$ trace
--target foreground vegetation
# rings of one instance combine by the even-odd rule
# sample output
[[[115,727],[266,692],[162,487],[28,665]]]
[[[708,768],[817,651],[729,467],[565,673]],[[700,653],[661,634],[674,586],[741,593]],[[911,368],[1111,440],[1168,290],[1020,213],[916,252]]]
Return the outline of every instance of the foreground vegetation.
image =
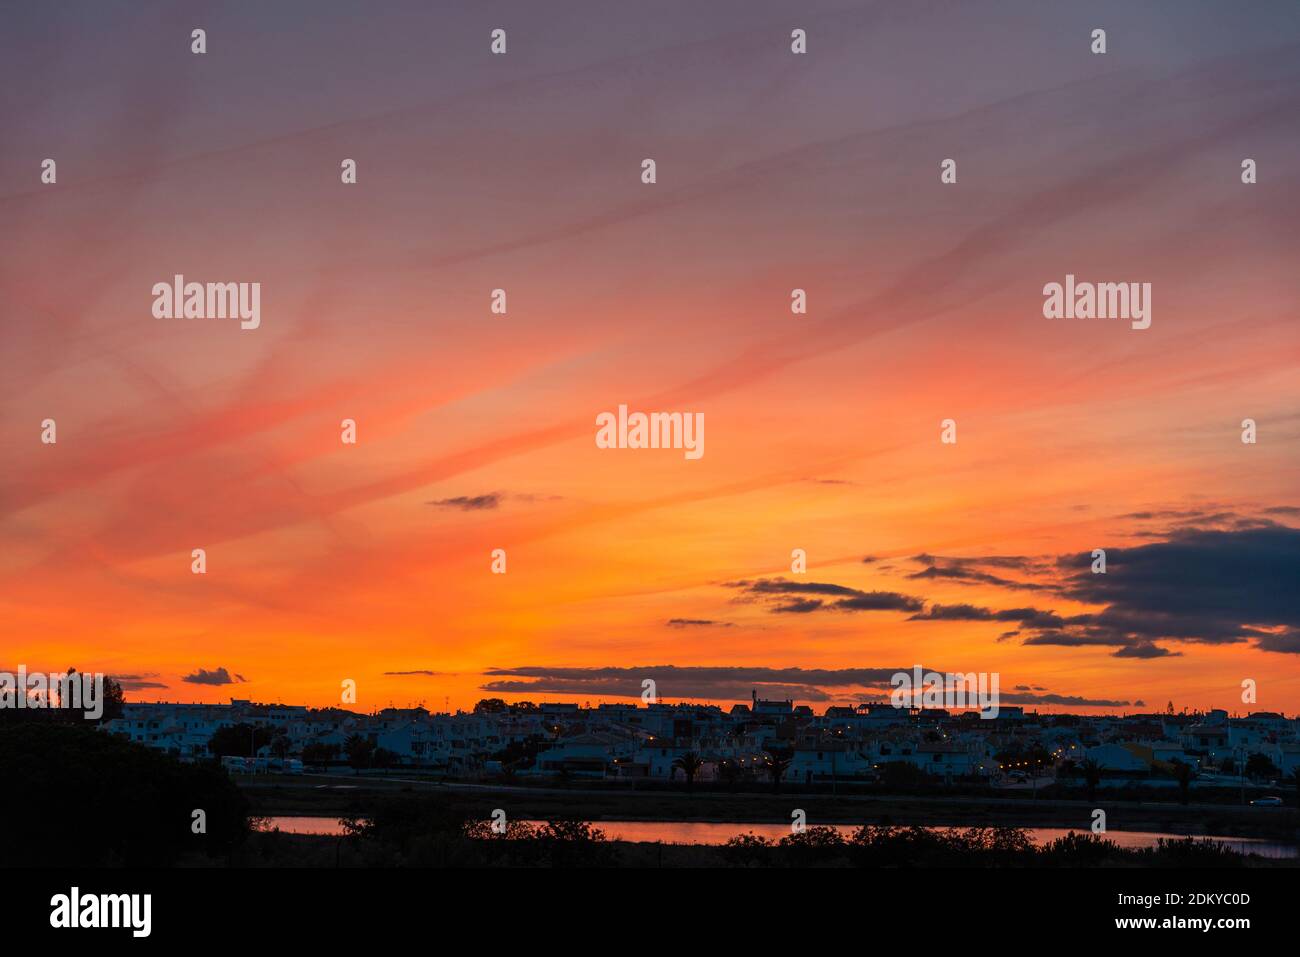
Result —
[[[1024,829],[1001,827],[937,830],[915,827],[864,826],[846,838],[835,828],[814,826],[775,842],[750,834],[735,837],[720,848],[721,856],[730,864],[738,866],[773,866],[942,867],[1237,867],[1260,859],[1246,857],[1223,844],[1204,839],[1159,840],[1154,848],[1126,849],[1099,835],[1070,833],[1040,847],[1031,843]]]
[[[1127,849],[1100,835],[1073,833],[1037,848],[1023,829],[1000,827],[936,830],[919,827],[864,826],[847,836],[832,827],[812,826],[776,841],[750,833],[716,846],[609,841],[600,828],[584,821],[519,822],[506,824],[500,832],[488,821],[465,821],[442,802],[431,800],[417,803],[402,802],[381,808],[373,820],[347,822],[345,835],[338,837],[257,833],[239,863],[252,866],[567,867],[724,867],[1019,868],[1103,867],[1214,868],[1295,866],[1295,862],[1268,860],[1239,853],[1222,844],[1203,839],[1162,840],[1153,848]]]
[[[86,723],[0,722],[0,761],[5,785],[0,791],[0,818],[7,824],[5,838],[0,843],[0,866],[166,866],[194,859],[229,860],[249,834],[249,805],[243,794],[219,766],[183,764],[166,755],[96,730]],[[196,832],[195,811],[203,811],[202,832]]]

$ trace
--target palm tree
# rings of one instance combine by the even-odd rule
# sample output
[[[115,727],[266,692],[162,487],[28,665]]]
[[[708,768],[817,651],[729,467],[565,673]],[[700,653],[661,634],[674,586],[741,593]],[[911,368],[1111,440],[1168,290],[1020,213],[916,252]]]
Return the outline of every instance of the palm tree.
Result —
[[[359,734],[354,733],[345,741],[344,748],[347,754],[349,762],[353,768],[358,770],[368,766],[372,763],[375,746],[369,739]]]
[[[773,784],[774,792],[778,792],[781,779],[792,761],[792,755],[787,752],[769,749],[765,751],[765,764]]]
[[[677,758],[672,763],[672,768],[682,770],[686,780],[688,793],[692,791],[694,778],[699,769],[703,766],[704,760],[695,752],[691,751],[685,753]]]
[[[1102,774],[1102,767],[1096,760],[1089,758],[1080,763],[1080,768],[1084,777],[1087,788],[1088,800],[1094,801],[1096,789],[1100,782]]]

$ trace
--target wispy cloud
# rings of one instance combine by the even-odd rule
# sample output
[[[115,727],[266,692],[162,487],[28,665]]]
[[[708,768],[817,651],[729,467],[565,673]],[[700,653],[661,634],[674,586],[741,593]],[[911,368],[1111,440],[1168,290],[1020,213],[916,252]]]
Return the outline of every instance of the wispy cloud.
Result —
[[[200,667],[194,673],[184,676],[181,681],[194,684],[218,686],[246,682],[245,678],[241,675],[236,674],[233,678],[224,666],[210,671]]]
[[[160,689],[169,687],[166,683],[156,680],[160,675],[154,673],[138,674],[106,675],[122,687],[124,691],[131,691],[153,689]]]
[[[923,606],[921,599],[891,591],[867,591],[831,583],[794,581],[782,577],[726,582],[723,586],[740,591],[742,600],[763,602],[771,613],[807,613],[820,610],[832,610],[849,612],[870,611],[920,611]]]
[[[490,669],[483,674],[494,679],[482,685],[482,690],[501,693],[552,694],[640,698],[646,678],[655,681],[658,696],[662,699],[684,698],[740,701],[749,699],[752,691],[757,691],[760,697],[820,702],[835,700],[834,689],[844,691],[838,697],[848,699],[847,689],[866,687],[887,688],[891,675],[912,668],[870,668],[818,669],[754,667],[647,665],[638,667],[557,667],[535,666]]]
[[[756,691],[759,697],[817,702],[846,701],[887,701],[891,677],[900,672],[912,675],[914,667],[820,669],[753,667],[656,665],[636,667],[597,667],[585,668],[532,666],[491,669],[484,674],[495,679],[481,686],[484,691],[535,695],[542,694],[640,698],[645,678],[653,679],[660,699],[678,698],[745,701]],[[1130,706],[1129,700],[1056,694],[1037,689],[1040,693],[1022,691],[1002,692],[999,699],[1007,704],[1114,708]]]
[[[502,494],[498,492],[494,492],[471,496],[459,496],[426,502],[426,504],[443,508],[449,508],[470,511],[488,510],[498,508],[502,499]]]

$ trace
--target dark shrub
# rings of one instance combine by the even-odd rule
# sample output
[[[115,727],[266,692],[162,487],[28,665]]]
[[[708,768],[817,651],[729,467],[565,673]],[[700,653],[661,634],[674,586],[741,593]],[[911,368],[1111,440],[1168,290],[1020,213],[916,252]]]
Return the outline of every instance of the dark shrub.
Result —
[[[168,755],[81,724],[0,722],[0,768],[4,769],[5,786],[0,797],[0,818],[7,822],[5,841],[0,842],[0,864],[35,866],[168,866],[193,852],[214,856],[227,854],[246,840],[249,827],[247,801],[223,770],[214,764],[185,764]],[[206,814],[206,834],[193,833],[195,809]]]

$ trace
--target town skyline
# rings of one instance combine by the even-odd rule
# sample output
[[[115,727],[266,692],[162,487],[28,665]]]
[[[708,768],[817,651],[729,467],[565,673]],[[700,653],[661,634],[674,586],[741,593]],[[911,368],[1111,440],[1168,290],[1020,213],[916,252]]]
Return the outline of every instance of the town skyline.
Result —
[[[391,700],[364,706],[359,703],[314,705],[271,698],[261,699],[231,695],[225,699],[173,699],[162,696],[124,696],[124,702],[130,704],[157,704],[187,707],[246,705],[257,708],[300,707],[321,711],[336,710],[359,715],[373,715],[388,711],[423,710],[434,716],[477,713],[478,706],[486,702],[501,702],[508,711],[530,705],[534,710],[546,705],[592,710],[604,707],[636,708],[709,707],[725,711],[738,706],[751,706],[757,702],[789,704],[795,710],[806,709],[814,715],[826,715],[830,709],[863,711],[884,707],[897,708],[887,697],[862,701],[801,701],[797,699],[762,698],[755,688],[750,698],[742,700],[714,698],[664,696],[655,701],[646,701],[635,695],[579,700],[580,695],[557,695],[533,699],[523,696],[508,698],[484,693],[468,708],[424,699],[399,702]],[[1040,713],[1046,716],[1125,717],[1148,715],[1196,716],[1222,711],[1231,717],[1244,717],[1254,714],[1271,714],[1287,717],[1288,711],[1247,704],[1235,708],[1202,707],[1170,701],[1162,707],[1152,707],[1141,701],[1125,707],[1082,706],[1066,702],[1018,699],[1016,703],[1004,700],[999,705],[1029,715]],[[913,704],[900,709],[911,712],[942,712],[957,715],[979,713],[978,707],[951,708],[940,705]],[[117,679],[112,675],[105,675],[106,679]]]
[[[594,781],[673,781],[685,769],[688,789],[695,779],[736,782],[772,772],[774,787],[789,769],[792,781],[813,785],[900,783],[900,774],[931,786],[960,779],[1014,789],[1016,773],[1033,771],[1067,787],[1081,783],[1078,773],[1091,767],[1111,773],[1113,786],[1197,789],[1245,788],[1242,772],[1248,767],[1253,787],[1292,777],[1300,784],[1300,746],[1296,719],[1262,709],[1241,717],[1221,711],[1119,715],[1047,714],[1010,705],[979,713],[883,704],[826,707],[822,713],[789,702],[753,698],[731,706],[685,703],[606,703],[593,707],[555,701],[511,707],[499,699],[484,699],[472,712],[438,713],[419,708],[385,708],[370,712],[233,700],[229,705],[125,702],[98,724],[98,730],[189,762],[218,760],[234,773],[321,773],[348,767],[355,773],[400,769],[465,781],[502,781],[513,776],[568,779],[572,774]]]

